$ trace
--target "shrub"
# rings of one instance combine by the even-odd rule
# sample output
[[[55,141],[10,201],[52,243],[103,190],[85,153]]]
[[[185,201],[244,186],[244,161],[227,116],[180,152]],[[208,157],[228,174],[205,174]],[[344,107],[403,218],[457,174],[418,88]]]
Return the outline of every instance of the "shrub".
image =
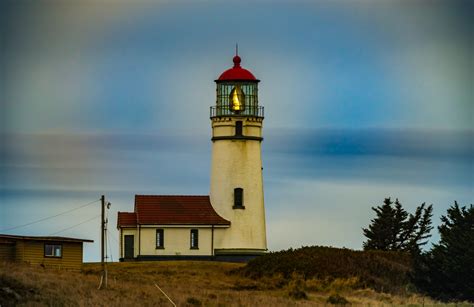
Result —
[[[358,277],[342,278],[337,278],[333,279],[329,278],[324,279],[318,279],[314,277],[306,280],[306,287],[308,291],[337,292],[356,289],[361,288],[361,284]]]
[[[298,299],[307,299],[307,295],[305,291],[306,286],[305,283],[304,279],[300,276],[294,273],[292,279],[289,283],[287,288],[288,292],[288,294],[291,298]]]
[[[337,305],[344,305],[349,304],[349,301],[345,298],[342,296],[338,294],[333,294],[329,296],[326,302],[330,304]]]
[[[252,260],[245,266],[234,271],[253,279],[273,276],[280,273],[285,279],[290,280],[294,272],[301,275],[303,279],[320,279],[329,285],[337,279],[352,279],[346,286],[361,288],[370,287],[379,291],[384,291],[393,293],[405,291],[405,287],[409,282],[409,274],[411,270],[411,257],[408,253],[377,251],[358,251],[328,247],[313,246],[270,253]],[[336,281],[334,286],[340,287],[341,281]]]
[[[322,280],[316,278],[306,279],[306,289],[309,291],[316,291],[314,292],[321,291],[326,291],[326,289],[328,285],[328,283]]]
[[[0,306],[15,306],[27,300],[33,296],[37,291],[34,289],[26,287],[24,284],[12,278],[6,276],[0,275]]]
[[[198,299],[193,297],[189,297],[186,302],[187,302],[187,304],[194,306],[202,306],[202,302]]]
[[[329,290],[339,291],[346,290],[350,290],[355,289],[359,287],[359,278],[357,277],[352,277],[348,278],[337,278],[332,281],[328,286]]]
[[[258,286],[254,284],[243,284],[239,282],[237,282],[232,289],[238,291],[245,291],[254,290],[258,290]]]
[[[237,280],[232,288],[232,289],[237,291],[248,290],[258,290],[258,284],[253,281],[247,281]]]

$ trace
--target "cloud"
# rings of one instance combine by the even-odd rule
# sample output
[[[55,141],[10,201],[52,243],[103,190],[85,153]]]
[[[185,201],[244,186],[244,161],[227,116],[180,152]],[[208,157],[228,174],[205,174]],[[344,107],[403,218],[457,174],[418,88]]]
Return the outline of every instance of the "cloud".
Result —
[[[398,184],[409,184],[429,186],[455,186],[472,187],[474,164],[473,131],[385,130],[375,129],[353,130],[335,130],[331,129],[321,130],[302,129],[288,130],[279,129],[267,133],[263,149],[264,165],[267,178],[273,179],[282,178],[305,178],[321,180],[348,180],[368,182],[382,182]]]
[[[244,67],[251,69],[261,80],[260,100],[267,110],[266,127],[335,128],[394,127],[469,129],[472,121],[473,107],[469,82],[472,78],[469,67],[472,44],[468,10],[462,6],[431,2],[426,10],[424,1],[407,4],[402,1],[374,5],[371,1],[353,2],[277,3],[269,10],[268,4],[261,3],[248,10],[248,4],[233,3],[234,14],[228,14],[228,3],[184,3],[126,2],[90,1],[72,4],[55,1],[39,1],[32,4],[5,4],[3,23],[6,44],[2,51],[1,64],[5,71],[4,100],[6,117],[2,128],[12,132],[94,132],[99,131],[144,132],[173,127],[178,119],[180,128],[205,130],[198,119],[207,117],[208,106],[214,102],[214,78],[229,66],[235,42],[240,41]]]
[[[297,153],[311,155],[374,155],[404,157],[417,157],[425,159],[458,159],[465,160],[473,157],[474,149],[471,142],[474,136],[474,130],[438,130],[402,129],[375,129],[276,129],[268,131],[269,147],[272,152],[289,153]]]
[[[112,190],[152,190],[154,186],[171,187],[188,182],[195,183],[200,187],[207,187],[211,145],[208,135],[196,133],[170,131],[160,131],[155,134],[2,134],[5,146],[1,152],[3,158],[0,164],[5,177],[4,187],[11,189],[82,190],[96,190],[98,186]],[[408,182],[421,185],[453,185],[468,186],[472,184],[474,148],[472,142],[474,131],[381,130],[377,129],[349,130],[319,129],[270,129],[265,134],[263,149],[265,174],[271,180],[279,178],[306,178],[384,181],[393,182]]]
[[[159,133],[155,135],[109,135],[87,134],[76,135],[66,134],[15,134],[6,136],[6,146],[3,152],[4,159],[0,163],[6,178],[4,188],[13,189],[41,189],[50,190],[95,191],[100,190],[117,191],[124,190],[136,192],[153,189],[153,187],[168,187],[185,182],[201,181],[207,178],[209,158],[210,142],[209,138],[205,136],[186,135]],[[208,162],[196,164],[195,159]],[[193,147],[193,151],[188,150]]]

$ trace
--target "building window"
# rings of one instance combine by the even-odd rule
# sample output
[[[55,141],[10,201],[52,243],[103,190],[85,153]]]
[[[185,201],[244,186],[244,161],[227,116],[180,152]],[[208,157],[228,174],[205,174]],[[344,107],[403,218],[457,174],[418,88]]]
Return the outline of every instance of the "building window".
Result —
[[[190,234],[190,248],[193,249],[198,249],[199,234],[198,229],[191,229]]]
[[[243,189],[241,188],[235,188],[234,191],[234,205],[233,207],[234,209],[237,208],[241,209],[244,208],[243,201]]]
[[[163,249],[164,247],[164,229],[157,229],[156,232],[156,248],[159,249]]]
[[[235,135],[238,136],[242,136],[243,134],[243,126],[242,121],[236,121],[235,131]]]
[[[49,244],[45,243],[44,248],[44,256],[47,257],[54,257],[61,258],[62,256],[62,245],[60,244]]]

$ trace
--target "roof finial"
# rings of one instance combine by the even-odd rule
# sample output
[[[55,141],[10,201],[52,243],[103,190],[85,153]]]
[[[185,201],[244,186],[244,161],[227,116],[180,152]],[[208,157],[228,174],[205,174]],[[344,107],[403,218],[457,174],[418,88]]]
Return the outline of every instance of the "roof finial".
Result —
[[[233,59],[234,64],[234,68],[236,68],[240,67],[241,58],[238,55],[238,43],[236,43],[236,54]]]

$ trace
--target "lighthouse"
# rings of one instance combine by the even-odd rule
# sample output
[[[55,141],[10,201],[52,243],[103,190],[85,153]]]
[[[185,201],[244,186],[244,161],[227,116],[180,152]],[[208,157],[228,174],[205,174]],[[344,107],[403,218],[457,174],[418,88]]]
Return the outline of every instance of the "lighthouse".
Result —
[[[210,195],[135,195],[134,208],[133,212],[118,212],[117,227],[120,233],[120,248],[119,252],[121,261],[153,260],[174,260],[178,259],[205,260],[247,261],[267,251],[261,151],[264,108],[258,103],[258,88],[259,80],[248,70],[241,67],[241,59],[237,54],[233,59],[233,67],[223,72],[216,81],[216,104],[210,108],[212,155],[211,160]]]
[[[212,131],[212,149],[210,183],[210,200],[213,207],[218,214],[231,223],[230,227],[223,229],[216,233],[215,244],[215,255],[257,255],[267,251],[263,181],[263,171],[261,153],[261,147],[263,139],[262,132],[264,116],[264,108],[258,102],[258,85],[260,81],[248,70],[241,67],[241,59],[237,53],[233,59],[233,67],[224,71],[216,81],[216,104],[210,108],[210,116]]]

